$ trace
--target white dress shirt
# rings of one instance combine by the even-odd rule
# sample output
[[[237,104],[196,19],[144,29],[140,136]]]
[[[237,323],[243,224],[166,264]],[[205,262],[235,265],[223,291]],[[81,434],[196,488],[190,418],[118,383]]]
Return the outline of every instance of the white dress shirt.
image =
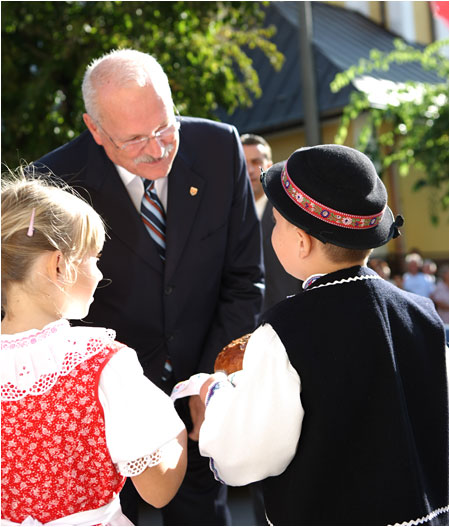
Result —
[[[268,199],[266,195],[264,193],[259,199],[255,201],[255,205],[258,218],[261,222],[267,203],[268,203]]]
[[[130,172],[124,168],[118,165],[115,165],[125,187],[137,211],[140,212],[142,199],[144,194],[144,184],[142,178]],[[167,214],[168,177],[156,179],[155,183],[155,191]]]

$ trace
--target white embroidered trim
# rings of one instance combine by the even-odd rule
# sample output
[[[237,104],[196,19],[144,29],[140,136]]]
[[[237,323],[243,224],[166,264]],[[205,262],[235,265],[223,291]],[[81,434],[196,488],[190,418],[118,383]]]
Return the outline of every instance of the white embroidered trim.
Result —
[[[434,518],[439,515],[445,512],[449,511],[449,506],[439,508],[432,512],[426,516],[409,522],[397,523],[393,525],[388,524],[388,527],[395,527],[399,526],[406,527],[410,526],[419,525]],[[265,517],[268,525],[273,526],[268,517],[265,510]]]
[[[176,438],[173,438],[151,454],[142,457],[131,461],[122,461],[115,464],[117,469],[121,475],[129,477],[130,476],[136,476],[142,473],[146,468],[155,466],[162,462],[165,458],[172,459],[180,455],[181,447]]]
[[[441,514],[449,511],[449,505],[445,506],[447,507],[442,507],[435,510],[428,514],[427,516],[406,522],[406,521],[400,524],[398,523],[394,524],[393,526],[389,525],[388,527],[404,526],[405,527],[417,525],[419,525],[432,519],[436,517]]]
[[[32,330],[12,335],[1,335],[0,368],[0,383],[1,389],[0,400],[5,401],[14,401],[19,400],[27,395],[41,395],[53,387],[59,377],[69,374],[76,366],[103,350],[114,341],[115,331],[104,328],[70,327],[68,320],[59,320],[46,326],[41,330]]]
[[[142,473],[146,468],[156,466],[161,462],[162,458],[161,449],[159,449],[151,454],[129,462],[118,462],[116,465],[117,469],[121,475],[128,477],[136,476]]]
[[[320,284],[316,286],[306,289],[306,291],[310,291],[318,288],[336,285],[347,283],[354,281],[377,279],[383,280],[384,279],[380,276],[376,275],[365,275],[361,276],[351,277],[347,279],[338,280],[328,283],[324,284]]]

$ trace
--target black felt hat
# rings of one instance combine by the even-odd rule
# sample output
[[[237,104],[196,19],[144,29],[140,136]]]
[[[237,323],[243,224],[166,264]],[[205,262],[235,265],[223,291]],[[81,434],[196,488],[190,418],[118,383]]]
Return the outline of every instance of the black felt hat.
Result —
[[[269,200],[279,213],[289,221],[323,242],[351,249],[366,249],[375,248],[383,245],[400,234],[398,229],[403,223],[403,219],[400,215],[394,220],[393,213],[387,205],[387,194],[385,186],[379,177],[373,164],[366,155],[354,149],[339,145],[320,145],[296,150],[287,160],[274,165],[261,175],[261,181],[265,192]]]

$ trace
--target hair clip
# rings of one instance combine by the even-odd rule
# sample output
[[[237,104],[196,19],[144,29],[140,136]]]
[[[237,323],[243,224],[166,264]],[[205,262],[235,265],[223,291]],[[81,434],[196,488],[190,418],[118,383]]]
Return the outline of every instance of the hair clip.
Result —
[[[34,233],[34,229],[35,211],[37,209],[33,208],[32,211],[29,225],[28,229],[27,234],[28,237],[32,237]]]

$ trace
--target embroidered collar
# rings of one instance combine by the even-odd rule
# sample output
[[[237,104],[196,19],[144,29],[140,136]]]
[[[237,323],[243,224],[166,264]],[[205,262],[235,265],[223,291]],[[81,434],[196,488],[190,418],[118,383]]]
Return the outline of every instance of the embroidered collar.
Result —
[[[33,329],[15,334],[4,334],[1,336],[0,345],[1,350],[7,350],[22,349],[39,343],[50,338],[50,337],[68,330],[70,327],[69,321],[62,319],[46,325],[42,330]]]
[[[354,266],[353,267],[341,270],[331,273],[323,275],[313,275],[307,279],[308,282],[305,287],[306,280],[303,286],[303,290],[310,291],[319,288],[360,281],[369,280],[384,280],[374,271],[368,267]]]
[[[59,376],[68,374],[78,365],[101,351],[109,344],[113,342],[115,337],[115,331],[104,328],[71,327],[67,320],[60,320],[47,325],[41,330],[31,330],[11,335],[1,335],[0,340],[1,345],[0,358],[0,372],[1,400],[18,400],[29,394],[38,395],[45,392],[55,384]]]
[[[315,281],[325,275],[323,274],[314,274],[316,275],[312,275],[305,280],[302,285],[302,288],[305,289],[309,287]]]

